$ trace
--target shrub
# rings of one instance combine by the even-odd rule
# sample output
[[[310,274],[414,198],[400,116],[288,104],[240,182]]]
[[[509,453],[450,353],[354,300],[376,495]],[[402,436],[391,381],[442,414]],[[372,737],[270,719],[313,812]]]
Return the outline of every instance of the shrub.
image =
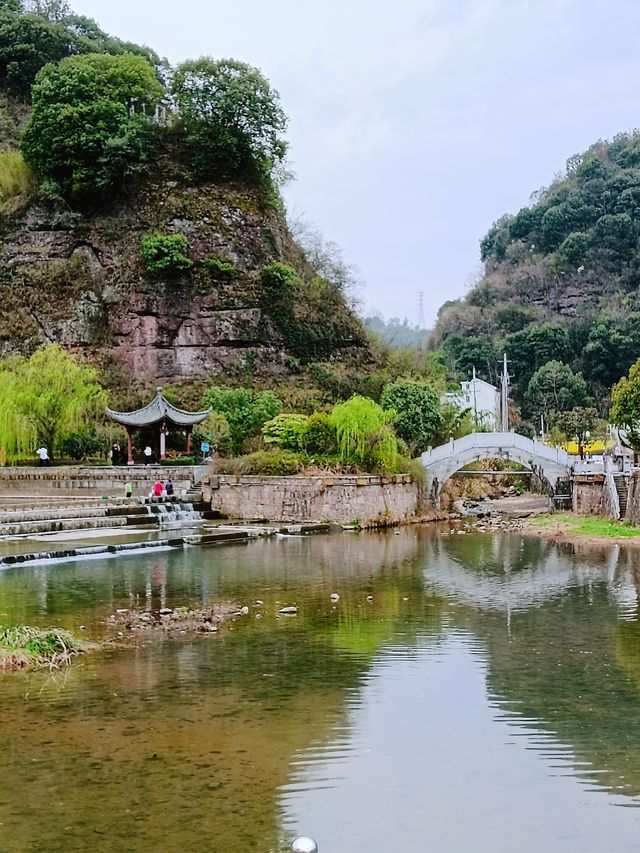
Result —
[[[395,467],[398,455],[398,445],[396,437],[390,426],[393,414],[384,410],[372,400],[356,395],[349,400],[334,407],[330,419],[336,430],[340,457],[343,462],[350,462],[370,468],[379,468],[389,471]]]
[[[336,430],[328,414],[324,413],[315,413],[307,419],[300,437],[300,444],[303,451],[310,456],[316,455],[325,456],[336,454],[338,450]]]
[[[278,415],[263,425],[262,432],[266,444],[274,444],[283,449],[296,452],[301,450],[301,441],[307,423],[309,419],[307,415],[287,413]]]
[[[273,262],[263,267],[261,274],[261,278],[267,297],[273,299],[291,298],[295,292],[295,288],[299,280],[298,274],[293,268],[285,264],[278,262]]]
[[[235,273],[235,265],[227,258],[220,256],[212,256],[202,260],[201,265],[203,268],[215,274],[217,274],[225,278],[230,277]]]
[[[20,198],[26,201],[34,191],[36,184],[32,170],[25,161],[20,151],[12,149],[0,152],[0,204],[5,204],[11,200]]]
[[[157,232],[145,235],[141,238],[140,251],[140,256],[148,272],[155,274],[162,273],[178,273],[190,268],[193,262],[187,257],[188,247],[188,239],[182,234],[165,234]]]
[[[386,386],[383,392],[380,403],[383,409],[394,412],[394,427],[396,432],[407,444],[411,453],[416,455],[426,450],[441,427],[443,421],[438,397],[427,384],[410,380],[399,380]]]
[[[275,417],[282,407],[282,402],[270,391],[266,391],[256,394],[252,389],[242,388],[229,389],[221,388],[210,388],[205,392],[204,399],[205,405],[226,418],[229,424],[231,451],[237,454],[241,453],[245,440],[251,436],[257,434],[265,422]]]
[[[197,429],[193,434],[193,441],[199,447],[201,442],[207,442],[217,451],[225,453],[229,448],[231,433],[229,422],[223,415],[217,412],[212,412],[205,421],[198,425]]]
[[[233,459],[219,460],[218,469],[221,473],[235,474],[249,474],[279,476],[288,476],[298,474],[303,468],[304,464],[302,459],[291,451],[279,450],[260,451]]]
[[[59,446],[62,455],[72,460],[81,461],[86,459],[91,456],[97,456],[102,454],[106,454],[109,448],[109,437],[104,434],[101,434],[95,426],[83,427],[62,437],[60,441]]]
[[[176,456],[159,460],[159,464],[163,466],[190,466],[198,464],[199,461],[193,456]]]

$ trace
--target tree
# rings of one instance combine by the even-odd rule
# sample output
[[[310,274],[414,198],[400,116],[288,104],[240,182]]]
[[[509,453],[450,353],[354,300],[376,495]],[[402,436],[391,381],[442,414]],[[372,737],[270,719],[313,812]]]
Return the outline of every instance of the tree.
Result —
[[[396,437],[391,427],[393,413],[386,411],[371,399],[355,395],[347,401],[335,406],[330,416],[331,423],[336,430],[339,454],[343,462],[364,467],[369,470],[379,468],[390,471],[395,465],[398,458],[398,446]]]
[[[434,437],[442,427],[442,418],[439,399],[427,384],[405,379],[387,385],[382,394],[380,404],[383,409],[394,412],[393,424],[397,435],[407,443],[412,456],[416,456],[426,450],[433,442]]]
[[[173,78],[172,91],[180,118],[180,122],[191,150],[194,169],[200,177],[252,175],[271,177],[284,160],[287,145],[283,137],[287,124],[287,118],[280,105],[279,96],[257,68],[229,59],[216,61],[208,57],[186,62],[177,68]]]
[[[230,433],[230,441],[232,452],[236,454],[242,453],[244,443],[247,438],[258,433],[262,426],[277,415],[282,407],[282,402],[270,391],[266,391],[256,394],[253,390],[245,388],[228,389],[224,388],[210,388],[205,392],[204,403],[214,411],[224,416],[228,421]]]
[[[275,445],[281,449],[296,452],[302,450],[302,438],[309,420],[307,415],[292,413],[285,413],[277,415],[263,425],[262,432],[265,443]]]
[[[113,56],[97,55],[74,56],[55,66],[49,65],[39,73],[32,91],[33,113],[22,141],[23,154],[39,176],[52,182],[66,198],[82,201],[108,196],[120,189],[124,180],[148,158],[152,143],[151,126],[145,116],[134,110],[153,110],[164,91],[152,67],[144,58],[130,55]]]
[[[495,381],[496,375],[497,352],[493,343],[487,338],[476,336],[464,336],[458,333],[447,336],[442,347],[445,357],[458,376],[463,379],[470,379],[475,368],[478,376],[488,381]]]
[[[56,63],[73,52],[69,34],[61,27],[51,23],[37,15],[23,15],[12,11],[4,7],[0,7],[0,83],[11,92],[23,96],[28,96],[33,82],[40,69],[48,63]]]
[[[627,377],[622,377],[612,390],[612,404],[610,412],[610,418],[612,423],[627,429],[630,441],[635,451],[640,453],[640,358],[632,366]]]
[[[543,414],[549,426],[555,425],[561,413],[577,407],[584,406],[587,401],[587,390],[586,383],[581,374],[575,374],[568,365],[552,359],[541,367],[533,375],[528,386],[526,396],[527,407],[531,417],[536,418]]]
[[[585,442],[587,432],[594,434],[598,426],[598,413],[596,409],[592,407],[577,407],[561,414],[558,419],[557,425],[570,440],[576,437],[579,443]]]
[[[39,348],[29,359],[18,356],[0,363],[0,444],[11,458],[28,450],[33,450],[37,443],[46,446],[52,459],[56,448],[57,437],[84,425],[88,417],[104,410],[105,394],[98,382],[96,370],[88,365],[79,363],[56,343]]]

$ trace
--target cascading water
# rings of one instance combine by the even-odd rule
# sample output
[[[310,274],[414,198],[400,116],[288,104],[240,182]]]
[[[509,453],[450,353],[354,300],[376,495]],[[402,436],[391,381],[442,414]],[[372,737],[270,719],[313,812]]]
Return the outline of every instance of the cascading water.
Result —
[[[158,526],[164,529],[182,527],[192,527],[200,524],[204,521],[203,513],[194,509],[192,504],[183,502],[171,501],[172,502],[150,503],[149,508],[150,514],[157,517]]]

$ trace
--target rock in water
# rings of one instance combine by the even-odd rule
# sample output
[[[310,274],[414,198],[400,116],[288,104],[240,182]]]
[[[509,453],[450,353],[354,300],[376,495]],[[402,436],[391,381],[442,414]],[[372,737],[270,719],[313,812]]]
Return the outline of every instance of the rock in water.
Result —
[[[296,615],[298,612],[298,606],[287,606],[280,609],[279,612],[280,615]]]

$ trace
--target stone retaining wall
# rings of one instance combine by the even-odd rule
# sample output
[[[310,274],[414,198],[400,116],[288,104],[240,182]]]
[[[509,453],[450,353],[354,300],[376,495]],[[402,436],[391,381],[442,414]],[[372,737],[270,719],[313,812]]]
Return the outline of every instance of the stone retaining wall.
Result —
[[[600,515],[604,514],[604,505],[603,505],[605,486],[605,477],[601,474],[579,474],[574,477],[572,497],[572,508],[574,513],[588,515]]]
[[[630,472],[627,499],[627,505],[625,519],[636,524],[640,524],[640,468],[632,468]]]
[[[0,468],[0,496],[5,497],[12,494],[41,496],[46,495],[98,495],[113,494],[124,495],[124,484],[131,481],[135,496],[148,494],[156,480],[166,481],[169,477],[173,481],[176,494],[189,489],[194,482],[199,482],[207,468],[203,466],[135,466],[124,466],[84,467],[80,466]]]
[[[281,477],[255,476],[208,475],[203,480],[205,501],[211,501],[212,508],[231,518],[243,520],[262,519],[277,522],[329,521],[344,524],[357,520],[364,526],[403,523],[415,517],[418,509],[418,486],[409,475],[381,476],[329,476],[321,477],[303,476]]]

